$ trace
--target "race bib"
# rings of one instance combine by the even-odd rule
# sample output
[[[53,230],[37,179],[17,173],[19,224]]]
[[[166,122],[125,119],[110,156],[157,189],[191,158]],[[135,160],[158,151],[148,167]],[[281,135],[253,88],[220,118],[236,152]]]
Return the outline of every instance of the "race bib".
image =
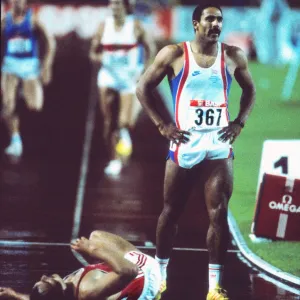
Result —
[[[19,38],[15,38],[8,40],[8,46],[7,44],[8,50],[8,52],[14,54],[18,54],[27,53],[32,51],[32,44],[30,39],[29,39],[18,37]]]
[[[191,129],[197,130],[228,126],[228,122],[227,109],[226,104],[219,104],[212,101],[204,100],[190,100],[190,103],[188,113],[188,123],[186,128]]]
[[[129,58],[127,54],[128,53],[114,53],[110,58],[110,63],[113,65],[121,66],[125,66],[129,65]]]

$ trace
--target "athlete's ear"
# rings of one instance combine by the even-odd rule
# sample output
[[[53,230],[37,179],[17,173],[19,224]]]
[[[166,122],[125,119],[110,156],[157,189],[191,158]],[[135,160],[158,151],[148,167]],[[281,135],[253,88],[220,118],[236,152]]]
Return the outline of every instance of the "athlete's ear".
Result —
[[[199,22],[195,20],[192,21],[195,32],[196,31],[199,24]]]

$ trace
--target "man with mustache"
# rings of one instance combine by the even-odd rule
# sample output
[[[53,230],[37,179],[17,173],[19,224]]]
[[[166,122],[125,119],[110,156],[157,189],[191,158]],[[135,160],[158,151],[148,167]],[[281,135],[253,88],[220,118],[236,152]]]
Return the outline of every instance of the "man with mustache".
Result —
[[[207,236],[207,244],[209,256],[209,285],[207,299],[229,299],[227,293],[222,287],[222,277],[225,258],[229,241],[229,230],[227,219],[228,203],[232,193],[233,183],[233,155],[232,144],[240,134],[247,120],[255,102],[255,88],[249,70],[246,56],[240,48],[219,42],[223,21],[223,13],[217,2],[211,1],[202,1],[193,12],[192,20],[195,36],[193,40],[164,47],[157,55],[153,63],[140,79],[137,89],[137,96],[143,107],[162,135],[170,141],[169,157],[166,163],[164,186],[164,207],[158,221],[157,230],[157,245],[156,258],[160,264],[163,281],[161,291],[166,289],[167,268],[177,230],[179,218],[183,211],[193,187],[201,185],[203,191],[204,199],[198,199],[205,202],[209,219],[209,226]],[[155,106],[152,92],[165,76],[168,77],[174,104],[174,122],[170,124],[165,120]],[[229,121],[228,106],[228,98],[232,76],[235,78],[242,90],[239,112],[233,121]]]

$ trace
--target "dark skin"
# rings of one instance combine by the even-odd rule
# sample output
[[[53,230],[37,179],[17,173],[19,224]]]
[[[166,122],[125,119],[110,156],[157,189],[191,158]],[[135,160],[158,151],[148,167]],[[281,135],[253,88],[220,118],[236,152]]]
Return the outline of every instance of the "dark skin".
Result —
[[[184,169],[169,159],[166,164],[164,187],[164,207],[158,221],[157,230],[157,257],[169,259],[177,230],[177,224],[189,197],[189,193],[193,187],[201,184],[209,218],[209,227],[207,235],[207,245],[209,253],[209,263],[216,264],[224,264],[229,236],[229,231],[227,221],[227,210],[233,187],[233,165],[232,158],[227,159],[205,160],[192,169]],[[177,128],[174,123],[169,124],[161,116],[155,107],[151,91],[155,89],[166,75],[170,81],[182,70],[184,63],[184,47],[182,43],[165,46],[157,55],[153,63],[140,79],[137,89],[137,96],[145,111],[163,136],[176,144],[185,143],[189,141],[190,132]],[[203,10],[200,20],[194,20],[193,24],[195,32],[195,38],[191,42],[191,47],[196,63],[203,68],[209,68],[214,64],[218,51],[218,40],[222,29],[223,17],[220,9],[210,7]],[[237,81],[242,91],[240,102],[240,109],[237,117],[241,122],[246,123],[255,101],[255,88],[249,70],[246,56],[242,50],[237,47],[225,45],[225,61],[228,71]],[[232,144],[240,134],[242,130],[241,126],[230,121],[228,125],[219,131],[219,140],[224,142],[228,141]]]

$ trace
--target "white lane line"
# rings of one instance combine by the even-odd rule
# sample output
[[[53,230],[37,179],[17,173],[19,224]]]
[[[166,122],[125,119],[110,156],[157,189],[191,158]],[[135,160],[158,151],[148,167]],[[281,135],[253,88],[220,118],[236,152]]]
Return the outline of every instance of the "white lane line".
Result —
[[[58,243],[52,242],[54,243],[48,242],[34,242],[16,241],[4,240],[0,240],[0,247],[24,247],[45,246],[52,246],[63,247],[70,246],[70,244],[68,243]],[[176,247],[172,249],[175,251],[182,251],[201,252],[207,252],[207,249],[201,248],[190,248],[180,247]],[[139,249],[144,250],[154,250],[157,248],[154,246],[135,246]],[[227,251],[230,253],[240,253],[240,250],[237,250],[231,249]]]
[[[87,117],[85,127],[85,134],[84,138],[82,159],[80,168],[79,179],[76,196],[76,204],[74,212],[72,232],[71,238],[72,240],[77,238],[79,233],[81,221],[82,211],[84,199],[85,190],[87,174],[88,171],[89,157],[93,132],[94,128],[96,108],[97,98],[92,94],[94,78],[92,75],[90,90],[87,112]],[[93,75],[96,71],[93,65]]]
[[[231,233],[235,241],[243,256],[252,264],[260,269],[260,272],[264,272],[282,281],[288,282],[292,285],[295,285],[300,288],[300,278],[296,276],[283,271],[275,267],[262,259],[251,251],[243,237],[235,220],[230,210],[228,212],[228,220]]]

